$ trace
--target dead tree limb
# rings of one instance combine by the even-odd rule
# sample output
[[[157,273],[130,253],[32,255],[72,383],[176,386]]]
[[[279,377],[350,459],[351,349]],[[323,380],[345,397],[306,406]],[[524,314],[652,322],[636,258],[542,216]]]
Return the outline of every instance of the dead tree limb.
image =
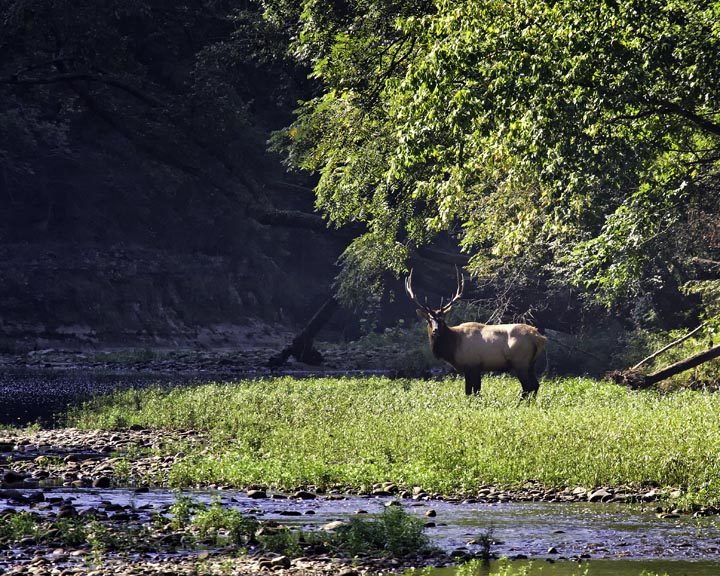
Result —
[[[269,367],[274,368],[284,365],[290,356],[294,356],[299,361],[312,365],[317,365],[321,364],[323,359],[321,353],[314,348],[313,343],[314,338],[320,330],[330,319],[339,305],[335,297],[332,296],[326,300],[299,334],[295,336],[291,344],[285,348],[277,355],[270,358],[267,363]]]
[[[674,341],[664,347],[656,352],[645,358],[635,365],[629,369],[632,371],[637,370],[641,365],[655,358],[664,352],[677,345],[689,338],[696,333],[705,326],[705,322],[681,338]]]
[[[644,383],[645,387],[651,386],[674,375],[695,367],[716,358],[720,357],[720,344],[707,350],[675,363],[661,370],[649,375],[644,378]]]
[[[79,81],[93,82],[107,85],[121,90],[130,94],[139,100],[152,107],[157,107],[161,106],[161,102],[148,94],[116,77],[86,72],[65,72],[49,76],[36,78],[21,78],[14,76],[7,78],[0,78],[0,84],[25,85],[42,85],[58,83],[71,83]]]
[[[627,385],[635,389],[643,389],[648,388],[670,377],[714,359],[720,357],[720,345],[717,345],[707,350],[675,363],[663,369],[646,376],[632,370],[624,371],[618,371],[608,374],[608,377],[617,383]]]

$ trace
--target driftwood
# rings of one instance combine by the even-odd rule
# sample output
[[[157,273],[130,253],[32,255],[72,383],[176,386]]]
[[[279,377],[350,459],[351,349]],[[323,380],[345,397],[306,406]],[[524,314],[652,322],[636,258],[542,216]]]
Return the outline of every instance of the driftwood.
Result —
[[[649,375],[643,375],[634,370],[620,371],[616,371],[608,374],[608,377],[617,383],[627,385],[635,389],[643,389],[648,388],[670,377],[714,359],[720,357],[720,344],[707,350],[675,363]]]
[[[285,364],[291,355],[301,362],[312,365],[318,365],[322,363],[323,359],[322,354],[314,348],[313,343],[315,337],[320,330],[330,319],[339,305],[338,301],[332,296],[326,300],[299,334],[293,338],[292,343],[281,351],[278,355],[272,357],[268,360],[267,365],[272,368],[276,368]]]

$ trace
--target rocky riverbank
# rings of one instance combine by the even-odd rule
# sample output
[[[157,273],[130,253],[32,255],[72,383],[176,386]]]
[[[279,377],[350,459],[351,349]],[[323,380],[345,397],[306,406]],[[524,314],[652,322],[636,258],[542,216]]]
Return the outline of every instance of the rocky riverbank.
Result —
[[[72,428],[31,430],[0,431],[0,460],[4,460],[2,483],[4,489],[25,488],[39,488],[58,485],[77,488],[110,488],[114,486],[153,487],[168,486],[173,465],[184,458],[186,449],[206,444],[208,440],[204,435],[195,431],[173,431],[142,429],[116,430],[84,430]],[[681,490],[666,490],[649,487],[567,487],[561,490],[545,488],[529,481],[521,489],[507,490],[493,486],[480,486],[475,492],[457,497],[426,492],[420,487],[405,489],[389,483],[375,485],[372,490],[361,495],[371,497],[394,496],[400,499],[428,500],[439,499],[455,501],[490,503],[514,501],[531,502],[624,502],[661,503],[671,506],[673,501],[682,495]],[[232,487],[212,485],[194,487],[199,488],[224,489]],[[324,494],[311,486],[304,488],[313,494]],[[705,509],[704,513],[717,512]],[[234,486],[241,489],[253,487]],[[340,489],[335,495],[344,493]]]
[[[384,558],[355,559],[342,557],[314,544],[295,549],[293,555],[248,545],[246,555],[236,543],[219,544],[218,535],[199,534],[196,527],[180,525],[172,519],[180,514],[173,504],[143,505],[130,501],[125,506],[112,502],[113,492],[131,486],[131,500],[138,499],[154,487],[166,485],[172,465],[184,456],[182,448],[207,441],[202,434],[132,429],[121,431],[57,429],[0,432],[0,458],[7,463],[2,468],[0,496],[0,573],[45,575],[156,574],[252,574],[264,572],[313,575],[342,574],[346,576],[397,569],[409,565],[422,565],[430,559],[414,558],[403,561]],[[278,530],[276,522],[259,523],[259,530]],[[269,495],[257,490],[247,494],[254,499],[270,499]],[[449,562],[449,558],[439,553],[434,560]]]
[[[230,348],[203,349],[199,348],[178,349],[170,348],[138,348],[105,350],[49,348],[20,353],[0,354],[0,370],[28,370],[65,372],[69,371],[118,372],[169,375],[215,375],[227,377],[249,377],[287,373],[314,374],[368,371],[395,374],[404,367],[416,371],[427,369],[432,361],[428,353],[424,354],[425,340],[418,339],[416,348],[410,349],[403,343],[383,342],[381,346],[364,345],[362,341],[347,343],[322,342],[316,345],[323,357],[323,364],[316,366],[309,365],[290,359],[287,364],[277,367],[270,367],[269,361],[292,340],[292,334],[285,332],[269,334],[266,339],[255,339],[242,349]]]
[[[191,574],[248,574],[267,573],[321,575],[390,572],[412,567],[449,564],[486,554],[480,538],[450,552],[423,553],[403,559],[375,556],[347,557],[310,538],[294,548],[245,546],[226,541],[220,544],[219,533],[229,534],[228,526],[213,534],[198,532],[197,526],[180,526],[171,519],[180,513],[172,502],[143,503],[145,497],[151,498],[154,488],[168,485],[174,464],[185,458],[185,451],[205,445],[209,439],[196,431],[173,431],[142,429],[110,430],[32,429],[0,431],[0,452],[2,487],[0,491],[0,573],[64,576],[116,573],[120,575]],[[387,483],[375,485],[363,496],[386,499],[386,503],[407,506],[425,506],[427,526],[434,526],[433,501],[499,504],[512,501],[533,502],[641,502],[669,519],[683,513],[671,505],[681,492],[644,487],[570,487],[554,491],[529,482],[518,490],[506,490],[492,486],[480,486],[474,493],[455,498],[429,493],[418,487],[406,489]],[[242,503],[232,497],[221,502],[223,514],[244,505],[243,514],[260,516],[257,533],[282,534],[283,523],[262,520],[263,510],[283,509],[278,514],[293,520],[314,512],[302,503],[308,500],[341,500],[348,497],[342,490],[324,491],[312,486],[299,487],[294,494],[275,494],[269,486],[208,486],[219,499],[231,489],[243,489]],[[118,493],[131,494],[123,505],[116,502]]]

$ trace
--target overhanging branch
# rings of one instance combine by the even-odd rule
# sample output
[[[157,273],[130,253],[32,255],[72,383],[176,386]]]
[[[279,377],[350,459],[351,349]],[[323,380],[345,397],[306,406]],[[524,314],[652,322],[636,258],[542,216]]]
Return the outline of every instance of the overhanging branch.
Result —
[[[69,83],[79,81],[85,81],[103,84],[117,88],[128,93],[150,106],[155,107],[161,106],[160,101],[115,77],[85,72],[67,72],[44,77],[26,78],[21,78],[16,75],[0,79],[0,84],[19,85],[43,85],[61,83]]]

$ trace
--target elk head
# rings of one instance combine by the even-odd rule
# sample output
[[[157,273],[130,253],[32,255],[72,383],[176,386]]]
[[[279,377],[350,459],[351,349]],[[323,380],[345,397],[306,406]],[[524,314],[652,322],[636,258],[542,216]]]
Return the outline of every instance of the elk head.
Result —
[[[416,311],[417,315],[426,320],[428,324],[428,334],[431,341],[436,340],[446,327],[445,318],[450,311],[455,302],[461,298],[464,288],[464,278],[460,271],[456,266],[457,284],[457,290],[448,303],[443,305],[438,309],[434,310],[419,301],[415,295],[412,288],[412,278],[413,270],[411,270],[409,275],[405,281],[405,289],[408,295],[418,307]]]

